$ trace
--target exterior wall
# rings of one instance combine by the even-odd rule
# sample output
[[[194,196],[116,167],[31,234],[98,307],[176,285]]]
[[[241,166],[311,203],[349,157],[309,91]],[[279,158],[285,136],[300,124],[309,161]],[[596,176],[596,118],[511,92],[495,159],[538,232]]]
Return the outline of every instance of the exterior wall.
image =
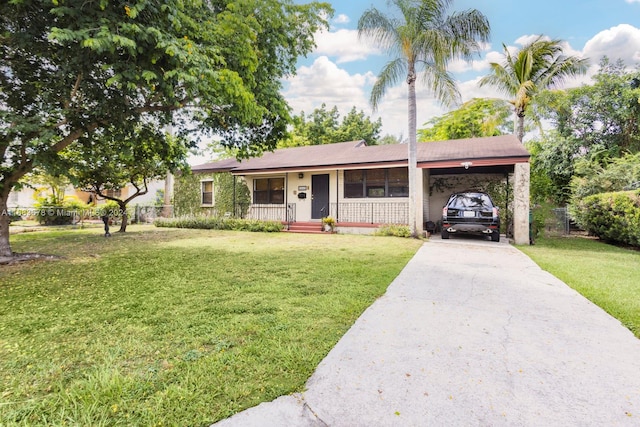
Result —
[[[319,219],[312,220],[312,176],[329,174],[329,215],[337,219],[341,222],[380,223],[384,222],[399,223],[405,223],[409,220],[407,215],[408,197],[362,198],[344,198],[344,170],[322,170],[313,171],[249,175],[245,176],[253,201],[253,180],[263,178],[274,178],[281,177],[285,178],[285,204],[279,205],[252,205],[253,217],[260,219],[274,219],[276,215],[286,209],[286,204],[295,204],[295,220],[300,222],[319,221]],[[301,192],[307,193],[305,199],[298,198]],[[302,179],[298,175],[302,173]]]
[[[514,200],[514,242],[518,245],[526,245],[530,244],[529,225],[530,195],[530,163],[520,163],[515,165]]]
[[[26,186],[18,191],[12,190],[8,199],[8,208],[33,208],[38,194],[46,196],[46,195],[51,194],[49,188],[45,186],[38,186],[43,189],[41,191],[35,190]],[[79,193],[70,186],[65,187],[65,196],[77,196]]]
[[[271,174],[248,175],[244,177],[250,192],[251,208],[249,218],[271,220],[277,219],[284,220],[287,204],[295,204],[295,214],[294,219],[297,221],[311,221],[311,188],[312,174],[330,174],[330,179],[329,196],[331,201],[334,196],[335,189],[330,184],[335,182],[335,172],[323,171],[316,172],[301,172],[303,176],[301,179],[298,172],[277,173]],[[281,204],[253,204],[254,180],[265,178],[285,178],[285,203]],[[306,193],[306,199],[299,198],[299,193]],[[304,190],[300,187],[306,187]]]
[[[153,180],[148,183],[148,192],[144,195],[134,198],[131,202],[132,205],[155,205],[156,201],[157,191],[165,189],[165,180]],[[134,193],[135,189],[130,185],[122,189],[122,196],[124,196],[126,190],[128,196]]]
[[[32,208],[36,200],[35,199],[35,190],[26,187],[18,191],[13,189],[9,195],[8,202],[8,208],[13,209],[20,207],[21,208]]]
[[[321,221],[311,219],[312,213],[312,175],[329,175],[329,206],[336,201],[336,171],[324,170],[326,171],[309,171],[301,172],[304,178],[299,178],[299,173],[288,173],[287,195],[286,199],[288,203],[294,203],[296,206],[296,221]],[[299,193],[306,193],[306,198],[302,199],[298,197]],[[305,191],[298,188],[300,187],[306,187]]]

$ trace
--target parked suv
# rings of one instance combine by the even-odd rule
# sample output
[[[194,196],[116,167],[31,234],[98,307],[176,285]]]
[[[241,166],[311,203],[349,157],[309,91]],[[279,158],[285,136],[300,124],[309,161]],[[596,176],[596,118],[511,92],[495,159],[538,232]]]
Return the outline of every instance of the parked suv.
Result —
[[[441,239],[448,239],[450,234],[459,233],[464,233],[484,235],[489,235],[492,241],[499,242],[500,238],[500,223],[498,207],[494,204],[490,196],[486,193],[474,191],[467,191],[452,194],[443,208]]]

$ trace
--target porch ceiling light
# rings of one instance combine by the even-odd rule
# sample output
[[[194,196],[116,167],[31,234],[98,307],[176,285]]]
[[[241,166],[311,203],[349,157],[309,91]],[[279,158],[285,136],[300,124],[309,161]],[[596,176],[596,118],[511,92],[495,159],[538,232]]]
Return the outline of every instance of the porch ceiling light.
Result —
[[[304,173],[299,173],[298,176],[298,178],[302,179],[303,177],[304,179]]]
[[[468,169],[471,165],[472,167],[472,162],[462,162],[461,165],[462,166],[466,169]]]

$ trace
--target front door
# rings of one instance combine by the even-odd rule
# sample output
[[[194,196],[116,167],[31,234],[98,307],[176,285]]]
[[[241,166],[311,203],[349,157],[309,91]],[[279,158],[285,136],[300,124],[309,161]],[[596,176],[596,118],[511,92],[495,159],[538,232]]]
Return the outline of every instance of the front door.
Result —
[[[322,174],[320,175],[312,175],[311,197],[312,201],[311,208],[312,209],[311,216],[312,219],[320,219],[329,215],[329,174]]]

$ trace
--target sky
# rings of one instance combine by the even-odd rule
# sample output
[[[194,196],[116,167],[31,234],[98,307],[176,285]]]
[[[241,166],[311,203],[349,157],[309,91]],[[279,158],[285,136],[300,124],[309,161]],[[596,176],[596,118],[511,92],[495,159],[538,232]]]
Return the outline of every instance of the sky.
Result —
[[[477,83],[480,78],[489,73],[489,62],[503,62],[503,44],[514,50],[539,35],[563,41],[565,54],[589,58],[590,64],[588,75],[566,83],[566,88],[590,82],[590,76],[597,72],[600,59],[604,54],[613,60],[621,58],[629,68],[640,64],[640,0],[540,0],[536,1],[510,0],[453,0],[450,12],[475,8],[487,17],[491,26],[491,40],[471,63],[455,62],[450,64],[449,70],[456,78],[463,102],[476,97],[506,97],[490,87],[480,88]],[[384,64],[392,58],[357,36],[357,21],[366,9],[374,7],[382,11],[389,11],[386,0],[329,0],[335,10],[330,29],[316,35],[316,49],[308,56],[299,60],[296,74],[283,82],[283,93],[292,108],[293,114],[310,113],[324,103],[328,109],[337,106],[341,114],[347,114],[353,106],[375,119],[382,118],[382,135],[389,134],[403,139],[407,139],[407,86],[404,80],[387,91],[376,112],[372,110],[369,101],[371,89]],[[417,101],[418,129],[431,118],[448,112],[433,97],[426,88],[417,83]],[[294,0],[305,4],[306,0]]]

